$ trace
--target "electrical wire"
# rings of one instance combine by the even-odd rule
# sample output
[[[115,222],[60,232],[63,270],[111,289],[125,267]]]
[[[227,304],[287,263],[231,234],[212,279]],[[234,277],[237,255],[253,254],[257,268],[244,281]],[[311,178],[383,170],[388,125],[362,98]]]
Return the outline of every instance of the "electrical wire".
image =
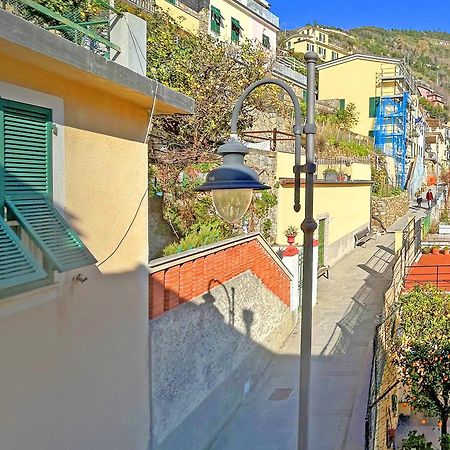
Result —
[[[99,267],[110,259],[117,251],[127,236],[133,225],[136,219],[143,202],[148,192],[148,188],[147,188],[144,193],[138,205],[138,207],[134,215],[132,220],[124,234],[117,245],[113,251],[109,256],[99,263],[96,264],[97,267]]]

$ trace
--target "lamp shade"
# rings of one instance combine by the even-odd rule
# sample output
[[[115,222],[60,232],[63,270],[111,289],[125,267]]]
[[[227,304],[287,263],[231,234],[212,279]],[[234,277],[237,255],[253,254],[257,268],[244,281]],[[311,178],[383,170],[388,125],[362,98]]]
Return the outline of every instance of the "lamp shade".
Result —
[[[248,209],[252,199],[253,189],[218,189],[212,191],[212,199],[218,215],[224,220],[229,223],[238,223],[242,218]]]
[[[228,222],[235,223],[241,219],[247,210],[251,202],[253,190],[260,190],[271,188],[261,183],[257,173],[245,165],[244,160],[244,155],[248,153],[248,148],[233,137],[228,140],[225,144],[219,147],[218,153],[223,155],[223,164],[219,167],[209,172],[206,177],[206,182],[196,189],[199,191],[211,191],[214,205],[219,216]]]

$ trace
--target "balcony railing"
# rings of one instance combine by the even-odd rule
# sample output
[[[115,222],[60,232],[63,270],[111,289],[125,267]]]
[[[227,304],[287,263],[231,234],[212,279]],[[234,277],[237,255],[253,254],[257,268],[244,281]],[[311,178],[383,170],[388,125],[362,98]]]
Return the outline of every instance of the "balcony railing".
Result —
[[[33,0],[0,0],[0,7],[30,22],[88,49],[109,59],[112,48],[120,53],[120,47],[110,40],[111,25],[116,17],[121,13],[104,0],[92,0],[89,6],[83,7],[63,3],[57,11],[49,8]]]

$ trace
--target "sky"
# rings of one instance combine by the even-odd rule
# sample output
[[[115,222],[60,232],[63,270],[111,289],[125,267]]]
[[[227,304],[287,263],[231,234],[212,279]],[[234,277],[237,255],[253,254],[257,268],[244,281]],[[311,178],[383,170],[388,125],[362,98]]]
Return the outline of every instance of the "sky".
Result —
[[[393,0],[389,1],[381,0],[348,0],[344,1],[330,0],[269,0],[273,12],[280,17],[280,29],[292,29],[315,21],[320,24],[333,26],[345,29],[355,28],[362,26],[375,26],[383,28],[395,28],[421,30],[430,30],[450,32],[450,0],[430,0],[426,1],[410,0]]]

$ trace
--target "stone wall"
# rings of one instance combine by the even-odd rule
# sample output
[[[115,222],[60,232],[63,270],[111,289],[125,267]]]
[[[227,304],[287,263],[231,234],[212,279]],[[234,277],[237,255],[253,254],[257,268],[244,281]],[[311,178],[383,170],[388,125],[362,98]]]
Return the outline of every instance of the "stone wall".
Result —
[[[294,327],[295,317],[289,307],[289,301],[274,294],[278,289],[282,297],[289,296],[290,275],[269,247],[258,248],[261,244],[260,237],[251,237],[237,238],[237,243],[242,251],[242,241],[250,240],[247,245],[252,245],[238,258],[233,250],[236,246],[221,249],[215,244],[208,246],[213,252],[206,256],[198,254],[191,268],[195,273],[195,277],[184,276],[177,285],[166,263],[172,257],[162,258],[158,267],[152,267],[151,295],[164,299],[167,310],[158,313],[155,309],[159,301],[152,301],[153,319],[150,324],[151,410],[151,448],[155,450],[203,450],[209,447],[217,435],[262,376],[274,353],[278,351]],[[203,274],[212,274],[214,279],[206,284],[210,286],[205,292],[197,281],[208,277],[200,277],[195,261],[201,261],[204,267]],[[194,295],[186,301],[189,296],[183,292],[184,300],[172,306],[173,299],[180,299],[181,289],[185,292],[189,286],[189,279],[194,283],[189,290]],[[275,265],[268,264],[265,258],[257,257],[266,252]],[[277,280],[278,272],[283,267],[283,280]],[[159,280],[161,272],[165,272],[163,285]],[[229,277],[236,271],[240,271],[240,275]],[[179,254],[180,262],[187,258]],[[225,245],[233,244],[230,239]]]
[[[371,222],[372,230],[380,232],[384,231],[398,219],[407,213],[409,209],[408,192],[403,192],[402,194],[391,197],[372,197],[372,218]]]

